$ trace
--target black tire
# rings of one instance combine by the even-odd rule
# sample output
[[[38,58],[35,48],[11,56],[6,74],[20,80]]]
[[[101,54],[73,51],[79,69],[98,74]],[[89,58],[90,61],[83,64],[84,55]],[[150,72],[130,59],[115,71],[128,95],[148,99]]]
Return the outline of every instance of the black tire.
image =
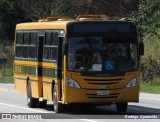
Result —
[[[53,94],[53,101],[54,111],[57,113],[62,113],[64,110],[64,105],[63,104],[58,102],[57,93],[57,85],[54,85],[53,92],[52,96]]]
[[[116,107],[118,112],[126,112],[128,107],[128,103],[127,102],[125,103],[116,103]]]
[[[38,100],[39,102],[38,98],[33,98],[32,96],[31,85],[29,81],[28,80],[27,87],[27,103],[30,108],[36,108],[38,104]]]
[[[39,101],[38,106],[38,107],[43,108],[45,108],[47,104],[47,100],[42,100],[44,101]]]

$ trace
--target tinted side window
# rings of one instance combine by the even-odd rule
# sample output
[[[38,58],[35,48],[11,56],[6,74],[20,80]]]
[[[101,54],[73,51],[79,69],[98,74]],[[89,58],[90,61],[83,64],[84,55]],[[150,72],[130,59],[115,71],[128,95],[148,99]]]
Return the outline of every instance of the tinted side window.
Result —
[[[27,59],[28,57],[28,48],[30,37],[30,33],[28,32],[24,32],[23,37],[22,51],[22,58],[23,58]]]
[[[16,36],[16,44],[22,44],[23,38],[23,33],[17,33]]]
[[[28,50],[29,50],[28,53],[28,55],[29,59],[34,60],[37,58],[37,51],[36,47],[38,36],[37,37],[37,32],[31,32],[30,34],[30,38]]]
[[[52,37],[50,51],[50,60],[52,61],[56,61],[58,58],[58,40],[59,42],[58,32],[54,31],[52,33]]]
[[[27,56],[31,59],[34,59],[34,61],[37,57],[37,51],[35,46],[29,46],[29,52],[28,50],[29,56]]]
[[[29,44],[30,34],[31,33],[24,33],[24,36],[23,45],[28,45]]]
[[[51,32],[46,32],[45,37],[45,45],[50,45],[51,43]]]
[[[28,46],[22,46],[22,58],[28,58]]]
[[[22,50],[21,52],[21,46],[16,46],[16,50],[15,55],[16,58],[21,58],[21,54]]]
[[[51,47],[50,50],[50,60],[57,60],[58,54],[58,48],[56,47]]]
[[[30,45],[36,45],[37,38],[37,34],[38,33],[34,32],[30,34]]]
[[[17,32],[16,35],[16,45],[15,49],[16,47],[15,54],[15,58],[21,58],[22,54],[22,47],[23,37],[23,33],[21,32]]]
[[[58,33],[57,32],[53,32],[52,34],[52,38],[51,45],[58,45]]]
[[[58,40],[59,42],[58,32],[56,31],[46,31],[45,36],[45,41],[44,46],[43,50],[44,48],[43,53],[43,60],[46,61],[52,61],[50,62],[55,61],[53,62],[57,61],[58,57],[57,59],[58,55]]]
[[[45,34],[45,38],[44,47],[43,55],[43,59],[49,61],[50,50],[51,40],[51,31],[47,31]]]
[[[43,59],[48,60],[49,58],[49,53],[50,47],[44,47]]]

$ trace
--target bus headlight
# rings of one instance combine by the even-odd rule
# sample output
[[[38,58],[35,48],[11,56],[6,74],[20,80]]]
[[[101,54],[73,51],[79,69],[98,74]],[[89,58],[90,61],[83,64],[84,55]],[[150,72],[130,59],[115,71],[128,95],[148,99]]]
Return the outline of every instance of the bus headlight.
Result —
[[[66,85],[71,87],[80,88],[79,84],[74,80],[69,78],[66,78]]]
[[[127,86],[127,88],[137,86],[140,84],[140,78],[138,77],[133,79],[127,84],[126,88]]]

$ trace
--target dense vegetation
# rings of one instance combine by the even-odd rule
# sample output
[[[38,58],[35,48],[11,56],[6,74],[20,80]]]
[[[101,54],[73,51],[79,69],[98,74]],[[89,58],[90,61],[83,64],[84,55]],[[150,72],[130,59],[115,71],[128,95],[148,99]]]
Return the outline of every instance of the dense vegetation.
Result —
[[[39,19],[43,19],[49,16],[66,16],[75,17],[80,14],[85,14],[89,13],[94,14],[105,14],[108,16],[132,16],[136,19],[139,29],[139,33],[145,44],[145,54],[143,57],[141,62],[142,76],[144,82],[149,82],[160,76],[160,18],[160,0],[111,0],[55,0],[1,0],[0,3],[0,48],[0,58],[7,58],[7,63],[5,66],[7,70],[4,72],[8,72],[10,77],[12,73],[13,51],[13,44],[15,25],[19,23],[31,21],[36,21]],[[3,70],[1,64],[0,75]]]
[[[152,33],[156,35],[160,38],[160,33],[158,33],[158,30],[160,26],[160,0],[140,0],[140,3],[138,7],[138,13],[137,11],[133,13],[133,14],[136,19],[139,26],[140,33],[142,37],[146,37],[147,35]]]
[[[142,75],[143,81],[150,82],[158,78],[156,77],[160,77],[160,8],[160,0],[140,0],[140,3],[138,7],[138,11],[134,12],[133,11],[133,16],[135,17],[138,24],[139,29],[139,33],[145,44],[145,54],[142,59],[141,64]],[[160,81],[159,84],[160,86]]]

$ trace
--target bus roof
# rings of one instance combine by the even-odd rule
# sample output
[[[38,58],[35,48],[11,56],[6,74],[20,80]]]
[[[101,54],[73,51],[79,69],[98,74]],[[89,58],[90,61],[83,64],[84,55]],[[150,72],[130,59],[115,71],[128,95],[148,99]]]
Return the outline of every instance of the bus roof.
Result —
[[[72,22],[70,21],[53,21],[51,22],[35,22],[25,23],[21,23],[16,25],[16,30],[29,30],[34,29],[32,30],[37,29],[55,29],[53,28],[60,29],[65,29],[66,31],[66,27],[67,23]]]
[[[124,22],[129,21],[127,20],[122,18],[116,19],[118,18],[110,18],[104,15],[79,15],[76,19],[72,19],[68,17],[48,17],[47,19],[39,20],[39,22],[33,22],[25,23],[21,23],[16,25],[16,30],[30,30],[45,29],[62,29],[66,30],[67,26],[68,23],[73,22],[80,22],[84,21],[82,22],[89,21],[116,21],[121,22],[119,21],[123,22],[122,21]],[[128,20],[130,21],[130,19]]]

